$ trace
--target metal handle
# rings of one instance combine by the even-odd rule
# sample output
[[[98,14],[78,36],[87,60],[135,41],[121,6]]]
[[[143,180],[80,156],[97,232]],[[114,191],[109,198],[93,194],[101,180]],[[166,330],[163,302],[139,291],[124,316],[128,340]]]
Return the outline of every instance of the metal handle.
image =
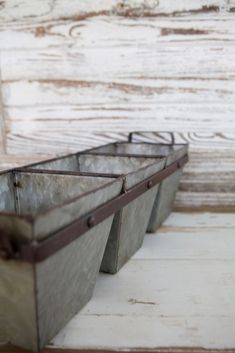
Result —
[[[132,131],[134,132],[130,132],[128,136],[128,142],[131,142],[129,143],[133,142],[133,135],[136,134],[144,133],[148,133],[147,131]],[[169,134],[171,138],[171,142],[170,142],[173,146],[175,143],[175,137],[174,132],[160,132],[158,133],[168,134]],[[153,133],[154,132],[149,132],[149,133]],[[157,133],[159,132],[155,132]]]
[[[174,145],[175,143],[175,136],[173,132],[170,132],[171,140],[171,144]]]

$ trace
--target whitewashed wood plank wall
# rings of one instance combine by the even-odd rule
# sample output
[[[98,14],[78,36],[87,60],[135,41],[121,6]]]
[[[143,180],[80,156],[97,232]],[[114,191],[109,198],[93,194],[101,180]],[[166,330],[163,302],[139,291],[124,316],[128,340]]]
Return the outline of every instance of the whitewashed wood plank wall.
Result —
[[[8,154],[24,155],[29,153],[35,160],[35,155],[55,154],[72,151],[126,137],[128,131],[138,130],[180,131],[182,139],[190,142],[190,162],[185,171],[176,202],[176,207],[235,207],[235,12],[235,0],[75,0],[71,1],[59,0],[1,0],[0,5],[0,64],[2,84],[1,93],[2,97],[0,153],[5,153],[4,164]]]

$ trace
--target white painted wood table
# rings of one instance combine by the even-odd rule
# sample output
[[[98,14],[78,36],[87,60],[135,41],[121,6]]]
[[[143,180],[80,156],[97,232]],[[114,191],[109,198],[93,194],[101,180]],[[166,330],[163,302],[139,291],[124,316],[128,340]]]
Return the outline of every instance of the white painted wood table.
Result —
[[[55,338],[50,347],[68,348],[78,350],[86,349],[91,350],[121,350],[156,349],[160,347],[200,347],[208,349],[218,349],[235,348],[235,218],[233,213],[180,213],[174,212],[168,219],[157,234],[147,234],[142,248],[117,275],[100,274],[93,299]]]

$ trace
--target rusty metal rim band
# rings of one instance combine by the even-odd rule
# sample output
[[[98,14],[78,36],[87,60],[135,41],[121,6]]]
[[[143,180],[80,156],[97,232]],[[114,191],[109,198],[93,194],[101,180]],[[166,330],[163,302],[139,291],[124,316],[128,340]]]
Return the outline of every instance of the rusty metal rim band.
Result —
[[[182,167],[188,162],[188,156],[186,155],[164,169],[147,178],[130,189],[102,205],[93,211],[87,214],[71,224],[56,232],[48,238],[41,241],[34,241],[31,243],[25,245],[21,245],[19,249],[14,254],[10,254],[9,259],[17,259],[33,263],[41,262],[61,249],[109,217],[145,192],[150,189]]]

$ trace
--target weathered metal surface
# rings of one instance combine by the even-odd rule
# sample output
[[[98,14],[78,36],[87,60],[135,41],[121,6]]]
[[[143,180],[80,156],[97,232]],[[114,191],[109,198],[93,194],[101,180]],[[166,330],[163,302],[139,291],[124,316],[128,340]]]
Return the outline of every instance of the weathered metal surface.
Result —
[[[4,181],[11,178],[11,183],[5,184],[3,189],[5,198],[9,200],[8,193],[12,196],[12,187],[14,190],[14,197],[10,198],[11,202],[10,206],[6,209],[2,207],[0,210],[0,227],[3,226],[6,232],[8,232],[10,237],[13,236],[22,242],[22,236],[28,239],[42,239],[61,228],[69,224],[93,209],[104,203],[120,193],[123,181],[106,178],[89,177],[74,175],[65,176],[61,175],[41,173],[10,172],[5,174],[0,175],[0,180]],[[16,213],[8,214],[5,211],[16,209]],[[28,214],[32,217],[30,219],[24,216]],[[22,228],[23,222],[25,226],[23,231]],[[27,233],[23,233],[27,227]]]
[[[139,143],[132,143],[133,134],[130,134],[130,143],[122,142],[112,143],[107,145],[92,149],[92,153],[98,154],[129,155],[139,155],[149,157],[159,156],[161,155],[166,157],[166,167],[187,154],[187,144],[174,144],[174,135],[170,134],[172,144]],[[172,175],[161,182],[157,196],[154,203],[148,227],[148,232],[155,232],[166,218],[167,218],[172,209],[175,198],[176,192],[178,188],[182,171],[177,171],[175,175]]]
[[[141,245],[145,234],[153,205],[152,197],[156,198],[159,186],[155,186],[146,196],[142,196],[137,200],[133,201],[120,212],[116,214],[115,219],[108,242],[101,268],[104,271],[114,273],[118,271],[121,267],[138,249]],[[97,155],[92,153],[92,151],[85,152],[77,154],[78,167],[74,164],[74,171],[90,173],[104,173],[110,175],[115,174],[125,175],[124,184],[124,189],[129,189],[143,180],[161,170],[165,165],[165,159],[161,158],[149,158],[137,156],[127,156]],[[54,159],[51,163],[47,162],[46,167],[67,170],[72,166],[67,162],[76,155],[70,155],[66,161],[66,157],[60,158],[60,162],[56,163]],[[40,163],[40,168],[44,168],[45,163]],[[33,165],[33,168],[37,168],[37,165]],[[127,143],[126,146],[131,145]]]
[[[112,223],[113,215],[101,223],[96,227],[74,241],[52,256],[42,262],[35,264],[13,260],[9,261],[0,260],[0,307],[1,321],[4,327],[0,327],[2,340],[7,341],[25,348],[37,351],[43,347],[91,298],[99,270],[105,247]]]
[[[7,341],[27,349],[37,351],[43,347],[86,303],[92,295],[97,275],[100,267],[113,219],[113,214],[102,222],[68,244],[43,261],[36,263],[25,262],[15,259],[6,259],[3,255],[0,261],[0,336],[2,341]],[[1,203],[0,216],[1,240],[9,239],[9,244],[14,245],[31,242],[36,239],[43,243],[45,236],[53,238],[52,231],[62,227],[108,201],[119,195],[122,187],[122,179],[99,178],[70,175],[65,176],[41,173],[29,173],[16,171],[0,175],[4,186],[1,190],[1,194],[11,201],[10,208],[17,210],[9,212],[8,203]],[[14,197],[9,198],[8,194],[15,188]],[[30,211],[30,215],[24,213]]]
[[[138,183],[129,189],[123,188],[123,193],[102,205],[65,228],[56,232],[53,237],[45,240],[41,243],[30,245],[23,245],[19,251],[17,257],[30,262],[38,262],[42,261],[53,254],[64,246],[83,234],[95,225],[97,225],[111,215],[117,212],[124,207],[150,189],[161,182],[165,178],[172,174],[184,165],[187,161],[187,155],[181,159],[160,171],[144,179],[142,182]],[[40,173],[55,173],[67,175],[77,175],[77,172],[65,171],[50,171],[40,170]],[[27,170],[35,173],[39,173],[39,170],[27,169]],[[1,244],[1,236],[0,238],[0,246]]]
[[[33,166],[36,166],[38,170],[39,169],[55,170],[59,170],[63,169],[65,170],[69,170],[74,171],[72,170],[77,170],[78,166],[77,160],[77,156],[73,154],[72,155],[68,155],[53,159],[40,163],[34,163]]]
[[[65,247],[54,255],[36,265],[36,276],[38,311],[38,319],[40,342],[41,349],[59,330],[67,322],[88,302],[92,295],[101,262],[113,219],[113,215],[103,222]]]
[[[157,185],[126,206],[120,211],[115,216],[101,266],[101,271],[112,273],[116,273],[130,258],[141,246],[144,238],[154,201],[158,191],[158,185]],[[125,187],[127,190],[155,173],[163,169],[165,163],[165,159],[133,157],[109,156],[101,155],[83,154],[78,157],[80,171],[86,172],[115,173],[125,174]]]
[[[14,193],[13,189],[14,189],[12,181],[12,175],[9,173],[7,173],[0,176],[0,209],[4,209],[8,211],[14,211],[15,207],[14,206]]]
[[[14,243],[9,241],[9,237],[5,230],[0,233],[0,256],[7,258],[15,258],[34,263],[42,261],[56,252],[86,232],[92,227],[100,223],[108,217],[117,212],[134,200],[172,174],[184,165],[188,160],[188,156],[183,157],[162,170],[157,172],[146,178],[141,182],[139,182],[127,190],[127,185],[124,184],[122,188],[124,192],[81,217],[79,219],[53,234],[53,236],[48,238],[42,242],[38,242],[31,244],[22,244],[16,248]],[[26,168],[16,170],[19,172],[24,172],[38,174],[51,175],[55,174],[63,176],[85,176],[103,175],[107,178],[110,178],[110,174],[97,174],[66,171],[54,171],[39,169],[41,170]],[[32,216],[22,216],[21,221],[29,220],[33,221]],[[118,178],[125,181],[123,176],[121,177],[113,173],[113,178]],[[143,168],[138,171],[139,175],[143,174]],[[20,182],[18,181],[14,183],[18,187],[20,186]],[[15,219],[12,214],[10,220]],[[100,178],[97,176],[97,181]]]
[[[120,269],[142,245],[145,233],[148,225],[148,221],[159,186],[158,185],[141,195],[138,199],[134,200],[115,215],[109,238],[107,243],[101,267],[101,271],[111,273],[115,273],[120,270]]]
[[[35,305],[36,300],[34,290],[34,274],[33,265],[28,263],[15,261],[14,260],[8,261],[3,260],[0,257],[0,320],[1,324],[0,329],[1,342],[9,342],[36,351],[37,349],[37,325]]]
[[[182,168],[162,181],[160,185],[158,195],[154,202],[153,207],[150,218],[147,231],[150,232],[155,232],[169,215],[171,213],[178,188],[180,180],[183,171]]]
[[[89,152],[80,154],[67,156],[42,163],[34,169],[13,171],[0,175],[2,182],[1,194],[8,201],[0,203],[0,222],[12,244],[29,242],[35,239],[50,246],[50,240],[54,238],[53,231],[61,235],[62,245],[38,261],[26,263],[27,268],[21,267],[17,268],[17,263],[24,263],[12,259],[9,263],[16,263],[15,271],[24,271],[20,274],[28,278],[29,286],[25,288],[24,298],[31,294],[32,301],[29,306],[27,314],[22,324],[12,329],[10,315],[7,310],[4,311],[5,319],[4,330],[0,335],[15,344],[35,350],[41,349],[58,331],[91,297],[99,268],[103,271],[113,273],[117,272],[142,245],[154,201],[157,195],[160,181],[175,172],[182,165],[177,162],[164,169],[167,163],[165,158],[157,158],[142,156],[130,156],[96,155]],[[101,212],[106,202],[112,211],[106,213],[106,218],[97,219],[91,214],[86,220],[86,226],[79,236],[75,236],[74,231],[76,227],[72,230],[72,237],[69,241],[64,243],[64,234],[58,230],[101,206]],[[22,299],[16,297],[16,307],[12,313],[17,316],[16,323],[20,320],[22,315],[20,303]],[[0,301],[7,301],[7,290],[0,293]],[[7,289],[6,277],[2,276],[3,286]],[[31,340],[28,339],[29,325],[32,333]],[[113,221],[113,212],[117,212]],[[49,171],[41,170],[47,167]],[[93,228],[87,232],[87,227]],[[1,260],[5,265],[7,260]],[[120,196],[121,188],[124,193]],[[180,162],[185,164],[185,159]],[[60,238],[55,238],[57,243]]]
[[[155,232],[168,216],[172,210],[175,198],[176,193],[178,189],[182,172],[177,171],[175,175],[170,176],[164,180],[162,182],[159,189],[159,197],[155,200],[148,228],[148,232]],[[175,134],[171,132],[166,132],[161,133],[162,138],[161,143],[157,144],[153,143],[152,138],[154,134],[159,134],[156,132],[144,132],[145,140],[147,143],[143,145],[155,146],[161,150],[161,154],[167,156],[166,163],[166,167],[184,155],[188,153],[188,143],[180,144],[175,144]],[[135,146],[142,145],[138,143],[138,141],[143,132],[133,132],[129,134],[129,140]],[[149,141],[147,140],[149,135]]]

